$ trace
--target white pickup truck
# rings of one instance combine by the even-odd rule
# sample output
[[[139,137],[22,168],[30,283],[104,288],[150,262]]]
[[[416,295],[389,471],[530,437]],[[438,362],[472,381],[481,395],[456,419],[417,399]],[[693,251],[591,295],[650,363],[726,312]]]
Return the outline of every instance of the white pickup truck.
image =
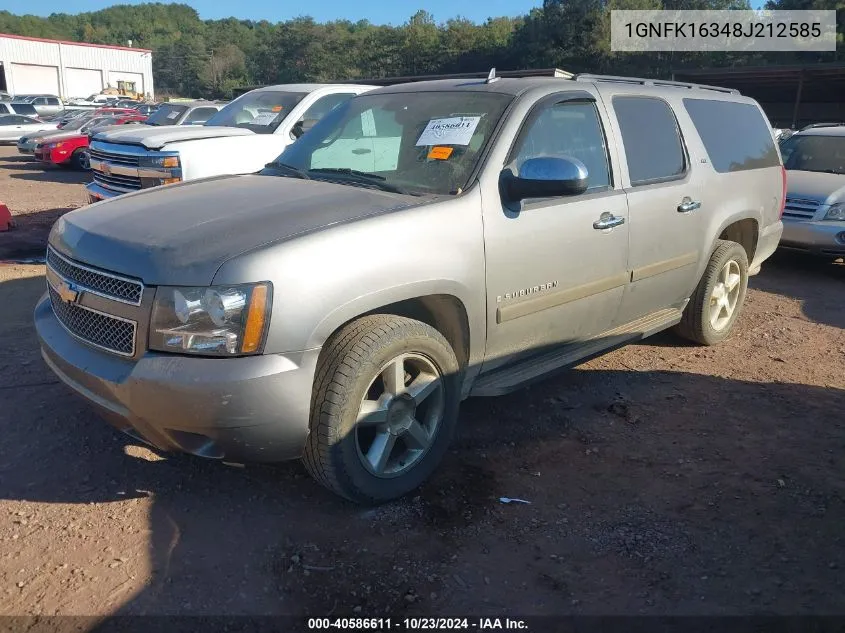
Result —
[[[203,125],[167,127],[141,125],[107,131],[94,136],[90,145],[91,166],[94,180],[86,186],[90,203],[146,188],[219,175],[254,173],[279,156],[282,151],[336,106],[353,97],[376,87],[369,85],[325,84],[288,84],[260,88],[246,93],[229,103]]]

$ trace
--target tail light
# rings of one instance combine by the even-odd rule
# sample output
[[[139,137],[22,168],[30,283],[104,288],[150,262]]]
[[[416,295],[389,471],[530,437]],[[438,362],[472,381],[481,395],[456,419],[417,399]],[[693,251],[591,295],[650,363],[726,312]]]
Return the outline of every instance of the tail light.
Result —
[[[782,165],[782,196],[779,215],[779,219],[782,218],[785,208],[786,203],[787,187],[787,170]]]

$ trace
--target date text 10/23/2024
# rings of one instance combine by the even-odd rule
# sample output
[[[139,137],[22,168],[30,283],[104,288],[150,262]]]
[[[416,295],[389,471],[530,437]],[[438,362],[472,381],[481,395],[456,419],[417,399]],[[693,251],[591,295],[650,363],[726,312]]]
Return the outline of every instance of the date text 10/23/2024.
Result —
[[[492,617],[468,618],[417,617],[396,619],[392,618],[356,618],[309,618],[307,624],[309,631],[314,630],[386,631],[390,630],[399,631],[426,630],[436,631],[457,630],[513,630],[528,631],[528,625],[524,620],[518,619]]]

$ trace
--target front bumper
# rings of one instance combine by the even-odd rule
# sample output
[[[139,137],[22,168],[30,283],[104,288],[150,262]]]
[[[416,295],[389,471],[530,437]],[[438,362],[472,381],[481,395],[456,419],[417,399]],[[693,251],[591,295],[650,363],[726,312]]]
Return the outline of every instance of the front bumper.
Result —
[[[785,219],[783,235],[780,244],[781,248],[808,253],[814,255],[828,257],[845,257],[845,222],[839,221],[813,221],[789,220]]]
[[[177,451],[234,462],[276,462],[300,457],[308,433],[310,400],[319,349],[288,355],[268,355],[226,359],[200,358],[148,352],[138,360],[130,360],[95,349],[68,333],[57,319],[45,292],[35,308],[34,319],[43,357],[50,368],[64,383],[94,406],[108,422],[123,432],[165,451]]]
[[[89,204],[121,195],[122,192],[115,191],[104,187],[95,182],[91,182],[85,185],[88,195]]]

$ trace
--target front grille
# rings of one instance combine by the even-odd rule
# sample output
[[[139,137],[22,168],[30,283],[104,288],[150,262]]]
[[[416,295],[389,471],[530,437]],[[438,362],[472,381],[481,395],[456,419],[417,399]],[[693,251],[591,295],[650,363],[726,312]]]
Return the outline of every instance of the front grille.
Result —
[[[121,191],[132,191],[142,189],[141,181],[139,177],[112,174],[106,175],[101,170],[93,169],[93,178],[95,182],[107,188],[114,189]]]
[[[60,323],[71,333],[86,342],[105,350],[126,356],[132,356],[135,351],[135,340],[136,324],[130,321],[117,318],[76,305],[63,302],[56,291],[48,284],[49,293],[53,310]]]
[[[89,151],[91,158],[98,160],[106,161],[117,164],[127,166],[138,167],[140,163],[140,156],[133,154],[126,154],[118,152],[114,152],[100,149],[95,149],[92,145],[89,149]]]
[[[48,265],[59,275],[91,292],[126,303],[140,305],[144,287],[141,282],[117,276],[110,273],[97,271],[89,267],[74,263],[55,252],[52,248],[48,248],[46,260]]]
[[[800,219],[812,219],[821,203],[815,200],[787,197],[785,206],[783,216]]]

